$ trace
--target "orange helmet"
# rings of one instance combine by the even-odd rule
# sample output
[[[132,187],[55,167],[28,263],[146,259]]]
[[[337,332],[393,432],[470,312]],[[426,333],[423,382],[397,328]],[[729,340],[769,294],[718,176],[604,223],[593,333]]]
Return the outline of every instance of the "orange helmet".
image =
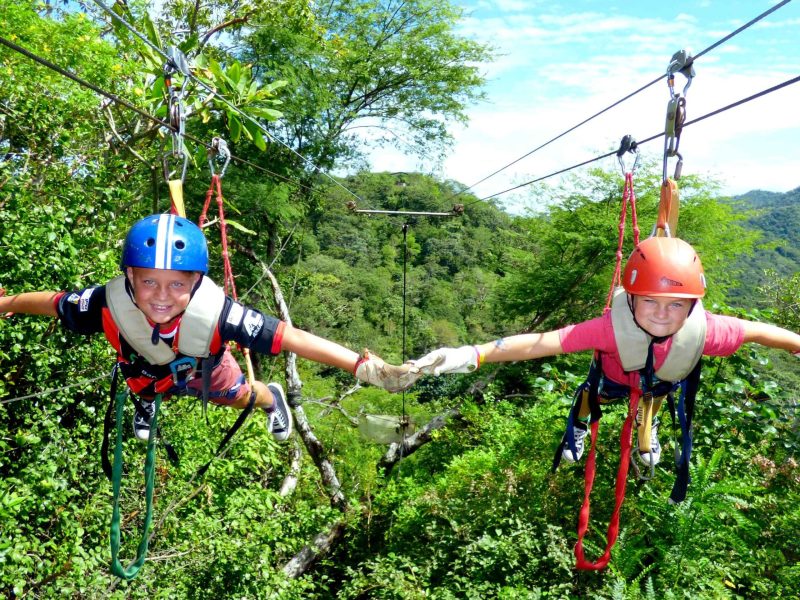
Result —
[[[692,246],[681,239],[666,237],[650,237],[639,243],[631,254],[624,269],[623,280],[624,289],[632,295],[661,296],[684,298],[702,298],[705,294],[705,280],[703,268],[700,260]]]

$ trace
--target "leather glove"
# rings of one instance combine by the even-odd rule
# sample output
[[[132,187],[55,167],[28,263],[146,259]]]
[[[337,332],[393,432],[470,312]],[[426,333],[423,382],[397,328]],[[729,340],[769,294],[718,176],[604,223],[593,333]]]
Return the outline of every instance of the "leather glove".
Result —
[[[457,348],[442,347],[431,352],[417,360],[413,360],[408,362],[422,373],[436,376],[447,373],[465,373],[475,371],[480,365],[481,360],[478,349],[474,346],[464,346]]]
[[[416,382],[422,375],[419,369],[408,363],[401,366],[396,366],[385,362],[379,357],[370,353],[368,349],[365,349],[354,370],[354,374],[360,381],[381,387],[391,392],[399,392],[408,388]]]

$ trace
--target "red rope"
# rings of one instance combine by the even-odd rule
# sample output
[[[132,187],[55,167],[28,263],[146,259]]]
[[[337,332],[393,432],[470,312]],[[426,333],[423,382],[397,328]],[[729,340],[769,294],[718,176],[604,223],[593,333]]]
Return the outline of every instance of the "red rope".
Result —
[[[596,471],[596,443],[599,421],[593,422],[591,426],[591,447],[585,471],[585,494],[578,521],[578,540],[575,547],[576,568],[580,570],[600,570],[606,567],[610,559],[611,551],[618,537],[620,513],[625,496],[632,443],[632,434],[634,418],[637,412],[640,396],[640,390],[632,388],[630,398],[629,411],[621,432],[620,441],[620,450],[621,456],[616,479],[615,496],[615,507],[607,530],[607,542],[604,554],[595,563],[584,559],[583,540],[588,528],[590,509],[590,496]]]
[[[228,247],[227,228],[224,213],[224,199],[221,188],[221,179],[219,175],[216,174],[212,175],[210,186],[207,191],[204,205],[199,220],[199,225],[201,228],[208,223],[207,213],[210,206],[212,196],[216,196],[216,202],[218,206],[218,219],[221,236],[222,252],[224,272],[224,288],[225,294],[231,296],[234,300],[238,300]]]
[[[604,313],[608,311],[610,308],[614,290],[621,285],[621,269],[623,254],[624,237],[628,204],[630,204],[631,212],[631,222],[634,238],[634,246],[638,245],[640,232],[638,225],[636,209],[636,201],[633,182],[633,173],[628,171],[625,175],[625,182],[623,193],[619,225],[618,226],[618,246],[616,254],[616,262],[615,269],[605,304]]]
[[[594,421],[591,425],[591,445],[585,471],[585,490],[584,499],[578,518],[578,538],[575,548],[576,568],[580,570],[601,570],[606,567],[610,559],[611,551],[618,537],[620,512],[625,496],[631,449],[634,417],[637,413],[641,390],[631,389],[628,415],[622,429],[620,440],[620,461],[617,473],[615,491],[615,507],[608,525],[606,547],[602,556],[595,562],[587,561],[584,555],[583,540],[588,529],[590,513],[590,497],[596,472],[596,443],[600,420]],[[634,246],[638,245],[640,232],[638,225],[632,172],[626,172],[618,230],[618,244],[615,269],[604,309],[604,313],[610,309],[614,291],[621,283],[621,272],[627,211],[630,204]]]

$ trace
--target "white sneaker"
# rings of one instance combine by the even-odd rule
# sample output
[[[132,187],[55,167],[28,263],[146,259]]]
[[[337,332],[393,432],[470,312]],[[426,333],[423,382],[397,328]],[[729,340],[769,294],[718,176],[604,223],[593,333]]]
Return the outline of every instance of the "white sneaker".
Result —
[[[138,410],[134,410],[133,425],[134,434],[137,438],[144,441],[148,441],[150,433],[150,423],[155,411],[155,406],[153,402],[142,399],[140,399],[140,404],[147,414],[146,417],[140,414]]]
[[[640,461],[647,466],[655,466],[660,462],[661,452],[661,446],[657,435],[659,423],[657,419],[654,419],[651,428],[650,452],[643,452],[639,451],[638,454]]]
[[[562,453],[562,458],[569,462],[576,462],[581,459],[584,451],[584,445],[585,439],[588,433],[588,428],[586,424],[580,423],[575,423],[573,427],[573,436],[576,452],[574,456],[567,441],[564,442]]]
[[[282,442],[288,439],[292,432],[293,426],[293,421],[291,412],[285,400],[285,396],[282,387],[277,383],[268,383],[267,387],[273,395],[273,403],[272,410],[267,412],[268,424],[268,429],[272,434],[276,441]]]

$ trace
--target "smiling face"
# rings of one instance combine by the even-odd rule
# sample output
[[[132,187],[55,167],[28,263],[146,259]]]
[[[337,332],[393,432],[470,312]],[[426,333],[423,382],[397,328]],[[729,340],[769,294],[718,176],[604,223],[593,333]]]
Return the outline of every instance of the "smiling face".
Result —
[[[187,307],[191,298],[192,291],[201,277],[201,273],[173,270],[142,268],[138,267],[134,268],[126,268],[126,274],[133,289],[135,303],[151,322],[163,325],[172,323]]]
[[[640,327],[655,337],[666,337],[677,333],[686,321],[695,300],[684,298],[633,295],[634,316]]]

